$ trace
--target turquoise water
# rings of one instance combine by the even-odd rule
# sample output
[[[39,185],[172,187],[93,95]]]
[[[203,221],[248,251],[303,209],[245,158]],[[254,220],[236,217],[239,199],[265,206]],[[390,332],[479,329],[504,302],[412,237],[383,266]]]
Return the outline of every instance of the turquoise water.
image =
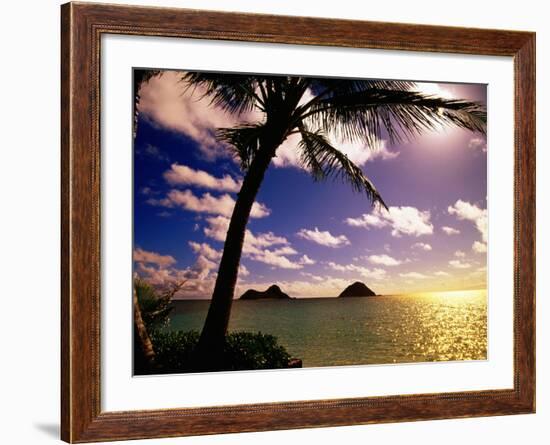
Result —
[[[486,291],[473,291],[419,294],[357,298],[346,298],[245,301],[234,300],[229,330],[267,333],[275,335],[292,356],[302,359],[304,367],[459,360],[485,360],[487,351],[487,316]],[[180,330],[201,330],[210,301],[198,300],[174,301],[175,308],[171,315],[169,329]]]

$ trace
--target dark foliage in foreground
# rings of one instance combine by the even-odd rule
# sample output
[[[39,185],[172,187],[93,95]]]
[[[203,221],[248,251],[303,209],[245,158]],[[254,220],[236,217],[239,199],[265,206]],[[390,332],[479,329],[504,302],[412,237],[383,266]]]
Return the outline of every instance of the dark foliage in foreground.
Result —
[[[211,371],[225,371],[271,369],[287,368],[291,357],[282,345],[278,345],[276,337],[268,334],[245,332],[232,332],[226,336],[220,367]],[[148,374],[164,374],[193,372],[193,353],[199,339],[199,333],[195,331],[175,331],[171,332],[153,331],[151,337],[156,355],[155,367],[152,369],[142,363],[136,363],[135,373],[139,375]]]
[[[169,321],[169,315],[173,309],[172,300],[174,296],[183,286],[185,282],[176,283],[164,289],[157,289],[146,281],[138,277],[134,279],[134,284],[143,321],[148,331],[152,331],[159,328],[165,327]]]

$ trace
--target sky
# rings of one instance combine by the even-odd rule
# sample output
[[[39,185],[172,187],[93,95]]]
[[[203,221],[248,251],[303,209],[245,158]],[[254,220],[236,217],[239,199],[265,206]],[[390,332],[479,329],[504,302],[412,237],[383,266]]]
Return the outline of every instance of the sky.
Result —
[[[380,192],[389,210],[373,207],[366,196],[355,192],[346,184],[339,182],[315,182],[299,163],[296,134],[283,142],[266,174],[249,219],[235,298],[250,288],[262,290],[275,283],[292,297],[335,297],[353,281],[362,281],[378,294],[399,294],[417,292],[486,288],[487,212],[487,142],[484,135],[448,126],[422,135],[410,141],[393,144],[382,138],[373,149],[362,143],[334,140],[334,144],[359,166]],[[134,272],[155,286],[167,286],[174,282],[188,280],[176,298],[210,298],[228,224],[243,174],[227,147],[215,139],[215,129],[262,119],[258,111],[236,117],[213,106],[200,90],[187,88],[179,80],[183,72],[166,71],[141,86],[134,149]],[[429,94],[486,103],[486,86],[473,84],[417,83],[416,90]]]

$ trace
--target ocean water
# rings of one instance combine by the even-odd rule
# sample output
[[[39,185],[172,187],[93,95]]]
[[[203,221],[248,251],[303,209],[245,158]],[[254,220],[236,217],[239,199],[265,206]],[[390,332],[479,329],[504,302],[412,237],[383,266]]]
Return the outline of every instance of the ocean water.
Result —
[[[487,358],[487,315],[486,290],[351,298],[322,298],[283,300],[243,301],[235,300],[233,305],[229,330],[267,333],[275,335],[292,356],[302,359],[304,367],[319,367],[324,366],[466,360],[483,360]],[[201,330],[210,301],[199,300],[175,301],[168,330]]]

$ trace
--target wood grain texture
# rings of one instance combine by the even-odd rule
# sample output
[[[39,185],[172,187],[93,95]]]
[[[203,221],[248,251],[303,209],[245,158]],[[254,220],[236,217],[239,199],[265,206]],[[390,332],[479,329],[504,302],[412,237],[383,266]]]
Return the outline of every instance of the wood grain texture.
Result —
[[[61,369],[61,436],[66,442],[83,442],[237,432],[465,417],[532,413],[535,409],[535,34],[526,32],[459,28],[309,18],[226,13],[176,9],[70,3],[62,6],[61,89],[62,130],[61,189],[62,215],[61,272]],[[189,409],[119,412],[100,412],[100,188],[99,99],[100,37],[104,33],[179,37],[277,43],[509,56],[514,57],[515,83],[515,224],[514,280],[514,389],[504,390],[328,400]]]

